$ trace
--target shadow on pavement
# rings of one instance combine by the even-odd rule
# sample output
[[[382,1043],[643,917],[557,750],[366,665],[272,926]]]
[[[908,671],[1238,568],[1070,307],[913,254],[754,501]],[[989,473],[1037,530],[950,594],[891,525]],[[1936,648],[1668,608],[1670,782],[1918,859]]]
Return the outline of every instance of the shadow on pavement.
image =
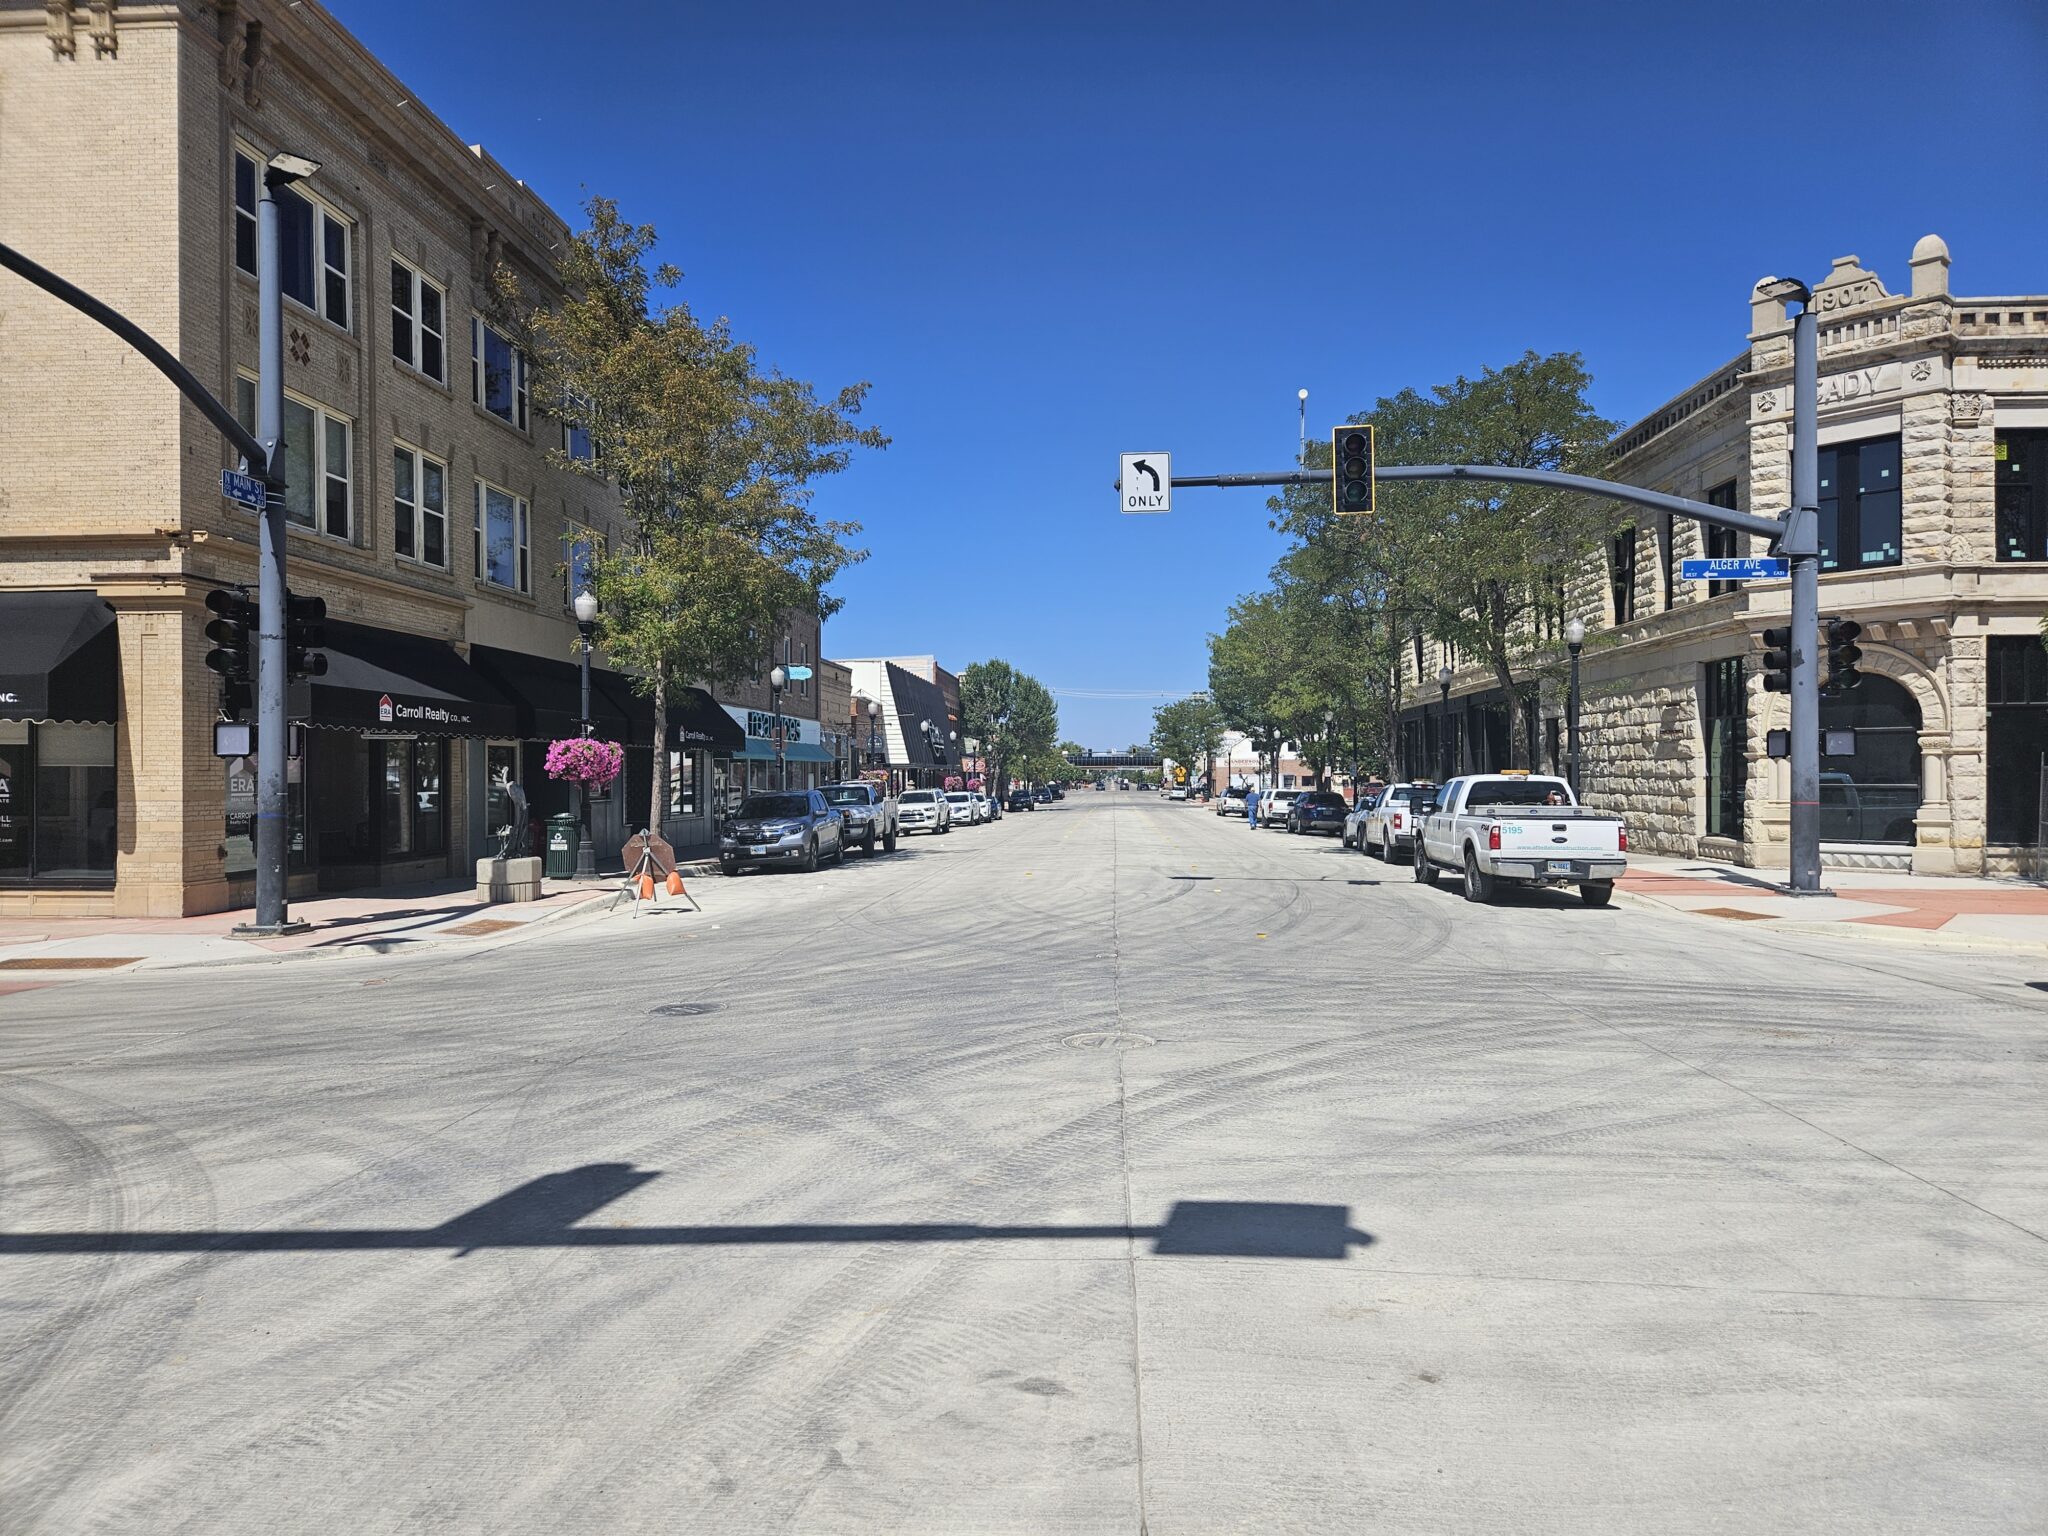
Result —
[[[1177,1201],[1163,1225],[988,1225],[969,1222],[577,1227],[578,1222],[660,1175],[628,1164],[603,1162],[543,1176],[432,1228],[0,1233],[0,1257],[70,1254],[264,1253],[450,1249],[457,1258],[484,1249],[964,1243],[1019,1240],[1152,1239],[1154,1255],[1342,1260],[1375,1238],[1351,1226],[1348,1206],[1283,1202]]]

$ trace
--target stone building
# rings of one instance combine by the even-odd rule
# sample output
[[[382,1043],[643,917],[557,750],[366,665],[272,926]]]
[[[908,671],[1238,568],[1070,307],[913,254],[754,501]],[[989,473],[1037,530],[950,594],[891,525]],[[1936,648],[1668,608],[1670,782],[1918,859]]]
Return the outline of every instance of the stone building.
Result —
[[[134,319],[247,419],[253,415],[257,360],[256,194],[265,161],[284,150],[319,161],[319,171],[280,198],[286,340],[288,557],[292,590],[327,601],[330,671],[306,691],[291,766],[293,892],[460,876],[493,842],[507,780],[523,782],[537,815],[562,808],[567,794],[540,769],[546,740],[580,729],[572,592],[588,540],[621,531],[611,488],[550,458],[592,451],[572,416],[529,392],[525,358],[493,317],[486,276],[503,261],[543,295],[568,227],[480,146],[465,144],[311,0],[171,0],[151,5],[0,2],[0,200],[7,241]],[[254,516],[222,501],[220,474],[236,460],[214,429],[125,344],[50,296],[3,274],[0,281],[0,910],[175,915],[245,905],[252,876],[253,776],[246,761],[213,756],[220,680],[204,666],[207,592],[256,579]],[[712,782],[759,769],[746,728],[751,695],[730,710],[695,692],[662,716],[599,657],[592,700],[597,732],[628,744],[628,777],[594,807],[600,847],[646,820],[653,750],[670,750],[684,780],[670,836],[699,842],[713,821]],[[816,624],[792,630],[789,656],[817,656]]]
[[[1817,286],[1823,616],[1860,621],[1863,684],[1823,700],[1822,832],[1825,863],[1935,873],[2033,873],[2048,740],[2048,663],[2039,628],[2048,609],[2048,297],[1961,297],[1951,293],[1949,249],[1931,234],[1914,246],[1904,293],[1847,256]],[[1764,554],[1763,543],[1677,517],[1633,517],[1566,588],[1564,608],[1588,623],[1583,663],[1584,794],[1627,815],[1637,849],[1775,868],[1787,862],[1789,764],[1771,754],[1770,732],[1788,726],[1786,696],[1762,689],[1762,630],[1789,622],[1789,582],[1687,582],[1678,567],[1687,556]],[[1619,434],[1610,478],[1773,515],[1790,501],[1791,325],[1783,304],[1752,294],[1748,348]],[[1432,643],[1415,651],[1398,757],[1410,773],[1504,767],[1510,758],[1506,702],[1494,681]],[[1540,738],[1525,745],[1525,759],[1555,770],[1563,766],[1564,644],[1556,633],[1539,637],[1525,683],[1540,697]],[[1447,659],[1456,672],[1445,709],[1436,678]]]

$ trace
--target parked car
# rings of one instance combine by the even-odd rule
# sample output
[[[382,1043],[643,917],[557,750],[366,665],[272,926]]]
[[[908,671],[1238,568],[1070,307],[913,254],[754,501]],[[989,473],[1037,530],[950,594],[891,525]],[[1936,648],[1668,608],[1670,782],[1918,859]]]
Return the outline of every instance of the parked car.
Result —
[[[1048,786],[1051,799],[1056,800],[1063,800],[1065,791],[1061,783],[1056,782]]]
[[[1292,803],[1302,792],[1295,789],[1260,791],[1258,811],[1258,820],[1261,827],[1284,825]]]
[[[1384,792],[1385,785],[1355,785],[1354,790],[1355,800],[1352,808],[1345,818],[1342,840],[1345,847],[1356,846],[1363,849],[1362,833],[1365,819]]]
[[[1311,791],[1298,795],[1287,809],[1285,819],[1286,830],[1291,834],[1318,833],[1341,834],[1349,807],[1342,795],[1332,791]]]
[[[1021,786],[1011,788],[1008,799],[1008,809],[1012,811],[1030,811],[1035,809],[1035,802],[1031,789]]]
[[[1056,797],[1050,787],[1041,787],[1034,793],[1033,798],[1037,804],[1051,804]]]
[[[899,821],[902,832],[924,831],[935,835],[950,832],[952,823],[951,807],[944,792],[930,789],[915,789],[904,792],[899,799]]]
[[[898,807],[896,800],[886,794],[882,786],[865,780],[825,786],[820,792],[828,804],[839,810],[845,822],[844,834],[847,844],[858,846],[871,857],[879,844],[884,851],[895,852],[899,834]]]
[[[1414,866],[1417,882],[1434,885],[1439,870],[1462,872],[1464,897],[1473,902],[1490,902],[1501,885],[1576,886],[1585,905],[1602,908],[1611,900],[1614,884],[1626,871],[1627,833],[1621,817],[1580,807],[1563,778],[1506,772],[1453,778],[1438,794],[1435,809],[1424,818]]]
[[[980,824],[985,819],[972,792],[960,791],[946,792],[945,798],[951,809],[952,818],[955,823],[970,827]]]
[[[976,792],[976,798],[983,810],[984,819],[990,821],[1001,818],[1004,805],[1000,799],[985,792]]]
[[[1385,861],[1411,851],[1417,819],[1417,806],[1432,801],[1436,794],[1436,785],[1427,781],[1405,781],[1385,787],[1364,818],[1358,840],[1361,852],[1375,853]]]
[[[1186,801],[1189,797],[1189,791],[1185,786],[1177,785],[1168,792],[1168,798],[1173,801]]]
[[[1235,815],[1241,817],[1246,814],[1246,799],[1247,791],[1242,787],[1233,785],[1225,789],[1217,798],[1215,815],[1222,816]]]
[[[720,833],[719,862],[722,873],[733,876],[746,867],[788,865],[808,872],[816,870],[824,857],[838,863],[845,853],[844,821],[840,812],[827,803],[820,791],[810,790],[748,795]]]

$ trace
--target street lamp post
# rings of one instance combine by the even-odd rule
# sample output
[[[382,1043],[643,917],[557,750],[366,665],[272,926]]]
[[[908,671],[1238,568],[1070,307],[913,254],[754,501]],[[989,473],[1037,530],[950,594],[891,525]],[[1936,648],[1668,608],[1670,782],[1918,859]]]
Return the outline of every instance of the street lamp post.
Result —
[[[594,628],[599,603],[587,588],[573,598],[572,607],[580,638],[580,729],[582,737],[589,738],[593,733],[590,706],[590,675]],[[588,789],[578,785],[577,790],[580,837],[577,855],[575,877],[580,880],[595,879],[597,875],[590,821],[590,798]]]
[[[1583,619],[1575,617],[1567,623],[1565,631],[1569,658],[1569,685],[1566,722],[1567,740],[1568,779],[1575,802],[1580,798],[1580,719],[1581,697],[1581,655],[1586,629]]]
[[[878,765],[879,754],[877,730],[880,711],[879,701],[870,698],[866,703],[866,711],[868,723],[868,766],[873,767]]]
[[[922,719],[919,728],[927,750],[928,759],[936,762],[938,758],[934,727],[929,719]],[[932,772],[928,767],[927,772]]]
[[[1326,708],[1323,714],[1324,733],[1323,768],[1323,788],[1328,789],[1334,788],[1334,775],[1332,757],[1334,746],[1334,727],[1335,715],[1332,709]]]
[[[787,669],[779,664],[772,668],[769,675],[773,740],[777,766],[777,790],[787,790],[787,779],[783,725],[780,713],[780,695],[788,680]]]
[[[1447,665],[1442,665],[1437,674],[1440,691],[1440,751],[1441,767],[1439,782],[1448,782],[1452,774],[1453,761],[1448,702],[1453,676],[1452,669]]]

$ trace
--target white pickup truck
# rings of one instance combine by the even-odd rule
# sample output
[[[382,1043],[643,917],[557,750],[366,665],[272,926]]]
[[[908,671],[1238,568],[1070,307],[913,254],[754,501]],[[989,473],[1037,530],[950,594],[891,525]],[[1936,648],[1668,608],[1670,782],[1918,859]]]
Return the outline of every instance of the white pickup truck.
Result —
[[[1464,895],[1468,901],[1489,902],[1502,881],[1538,887],[1576,885],[1586,906],[1607,906],[1615,883],[1626,871],[1627,831],[1620,817],[1580,806],[1565,779],[1512,772],[1470,775],[1453,779],[1436,792],[1434,808],[1421,820],[1415,851],[1415,879],[1433,885],[1440,871],[1462,872]]]

